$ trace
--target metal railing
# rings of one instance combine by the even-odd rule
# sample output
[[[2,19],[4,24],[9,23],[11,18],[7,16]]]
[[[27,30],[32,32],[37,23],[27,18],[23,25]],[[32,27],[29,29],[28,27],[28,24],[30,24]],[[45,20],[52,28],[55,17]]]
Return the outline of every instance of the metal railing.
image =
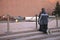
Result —
[[[55,16],[56,23],[56,27],[54,28],[50,28],[48,29],[48,33],[59,32],[60,32],[60,27],[58,25],[59,20],[58,22],[59,19],[58,14]],[[52,23],[51,25],[53,25]],[[51,32],[51,30],[52,30],[52,31]]]
[[[7,33],[10,33],[10,26],[9,19],[9,15],[7,15]],[[60,27],[58,27],[58,16],[55,16],[56,22],[56,28],[51,28],[47,30],[49,31],[53,29],[59,29]],[[32,18],[36,17],[35,21],[36,20],[35,22],[36,26],[36,30],[39,30],[37,29],[38,27],[38,18],[37,20],[38,16],[37,14],[35,15],[30,19],[34,19]],[[53,25],[53,24],[52,23],[52,25]]]

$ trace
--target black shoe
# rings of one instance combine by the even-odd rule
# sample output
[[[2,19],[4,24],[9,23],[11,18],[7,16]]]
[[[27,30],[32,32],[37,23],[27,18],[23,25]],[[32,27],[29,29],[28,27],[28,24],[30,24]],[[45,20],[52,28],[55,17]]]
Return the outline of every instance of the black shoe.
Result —
[[[47,32],[42,32],[45,34],[47,34]]]

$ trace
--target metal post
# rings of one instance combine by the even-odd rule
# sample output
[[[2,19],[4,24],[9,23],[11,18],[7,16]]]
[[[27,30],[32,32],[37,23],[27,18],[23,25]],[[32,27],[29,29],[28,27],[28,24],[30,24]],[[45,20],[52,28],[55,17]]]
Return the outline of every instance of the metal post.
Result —
[[[7,15],[7,33],[9,33],[9,15]]]
[[[37,13],[36,15],[36,30],[37,28]]]
[[[58,14],[56,14],[56,26],[58,29]]]

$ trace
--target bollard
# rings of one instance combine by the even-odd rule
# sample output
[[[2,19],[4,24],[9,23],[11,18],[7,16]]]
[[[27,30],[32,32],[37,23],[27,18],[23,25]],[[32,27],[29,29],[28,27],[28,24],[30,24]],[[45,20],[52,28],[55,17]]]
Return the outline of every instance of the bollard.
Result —
[[[36,30],[37,28],[37,14],[36,16]]]
[[[7,13],[7,33],[9,33],[9,15]]]
[[[58,29],[58,14],[56,14],[56,26]]]

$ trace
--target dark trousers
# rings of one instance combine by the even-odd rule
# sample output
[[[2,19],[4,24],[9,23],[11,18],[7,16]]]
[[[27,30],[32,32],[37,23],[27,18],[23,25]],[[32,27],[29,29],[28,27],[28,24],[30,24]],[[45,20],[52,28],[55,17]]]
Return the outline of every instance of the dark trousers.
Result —
[[[45,25],[40,25],[39,31],[41,31],[45,33],[47,33],[47,28],[48,30],[47,25],[48,24],[43,24]]]

